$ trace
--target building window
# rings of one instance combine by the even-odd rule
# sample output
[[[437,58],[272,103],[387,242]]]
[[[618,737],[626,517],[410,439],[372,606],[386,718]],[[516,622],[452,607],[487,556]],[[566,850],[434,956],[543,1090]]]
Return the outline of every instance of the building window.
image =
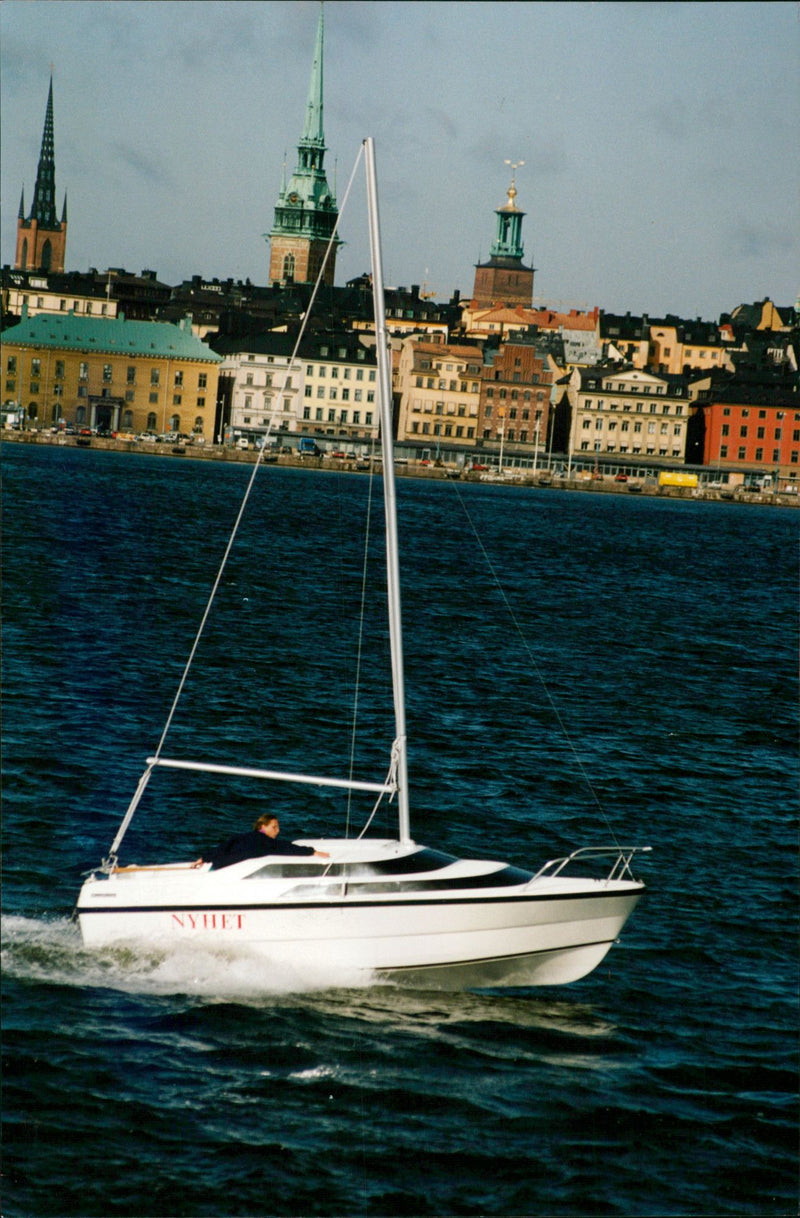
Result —
[[[157,417],[155,412],[149,412],[147,418],[147,431],[154,431],[157,426]]]
[[[174,387],[183,387],[183,370],[177,370],[174,374]]]
[[[206,403],[205,400],[205,396],[198,396],[196,400],[196,406],[199,408],[204,408]]]
[[[55,379],[63,379],[65,375],[65,364],[63,360],[56,360],[55,365]]]
[[[200,373],[198,376],[198,388],[203,389],[207,388],[207,373]]]
[[[157,368],[152,368],[151,371],[150,382],[152,386],[158,386],[160,382],[160,370]]]
[[[149,393],[149,401],[152,403],[157,403],[159,395],[157,391]]]
[[[41,374],[41,358],[33,358],[31,361],[31,377],[38,378]]]
[[[173,405],[177,406],[181,405],[182,401],[182,395],[179,393],[174,393],[173,396]]]
[[[88,380],[89,372],[88,362],[80,362],[79,367],[79,380]]]

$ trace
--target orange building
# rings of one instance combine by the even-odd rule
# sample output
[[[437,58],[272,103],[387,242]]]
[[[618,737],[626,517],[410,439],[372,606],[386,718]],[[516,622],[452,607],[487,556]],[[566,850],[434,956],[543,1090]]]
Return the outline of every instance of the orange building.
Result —
[[[694,441],[693,456],[702,448],[702,463],[722,469],[749,472],[761,470],[782,480],[796,480],[800,474],[800,405],[796,386],[781,380],[740,379],[711,389],[712,401],[698,403],[692,427]]]

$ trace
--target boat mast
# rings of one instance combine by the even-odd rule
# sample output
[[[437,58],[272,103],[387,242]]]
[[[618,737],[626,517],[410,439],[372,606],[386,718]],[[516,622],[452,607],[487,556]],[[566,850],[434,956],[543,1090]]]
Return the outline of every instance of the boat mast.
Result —
[[[381,251],[374,141],[370,136],[364,142],[376,343],[378,390],[386,529],[387,588],[395,723],[393,758],[398,794],[399,838],[402,843],[411,842],[407,767],[407,746],[405,708],[396,493],[394,469],[391,379],[388,336],[386,330],[382,259]]]

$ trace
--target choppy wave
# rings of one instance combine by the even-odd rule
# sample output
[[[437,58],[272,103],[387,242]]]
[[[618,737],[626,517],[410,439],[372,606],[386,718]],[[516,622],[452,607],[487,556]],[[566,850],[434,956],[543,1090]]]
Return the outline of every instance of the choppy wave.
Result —
[[[411,1214],[779,1218],[797,1208],[796,523],[777,509],[473,486],[462,489],[531,648],[518,648],[491,583],[471,549],[449,484],[400,483],[414,833],[436,848],[529,864],[607,836],[597,801],[618,838],[655,847],[642,869],[649,889],[615,948],[593,975],[568,988],[456,994],[361,984],[274,967],[247,949],[191,944],[87,950],[69,917],[83,872],[107,851],[171,699],[240,495],[242,471],[202,463],[170,472],[155,458],[10,445],[4,489],[8,518],[27,523],[4,534],[4,1208],[7,1218],[192,1218]],[[269,469],[259,487],[175,731],[182,755],[233,759],[247,740],[247,762],[328,774],[346,764],[353,651],[342,627],[357,606],[362,567],[353,539],[366,485],[356,478]],[[245,786],[167,777],[151,786],[125,841],[126,859],[194,856],[264,808]],[[340,798],[309,791],[288,807],[281,792],[269,796],[288,832],[340,833],[347,810]],[[360,712],[369,729],[359,764],[371,774],[391,736],[390,698],[365,654]],[[364,633],[384,643],[381,605]],[[337,538],[321,529],[334,516],[343,523]],[[200,533],[169,523],[204,520]],[[254,608],[273,595],[273,613]]]
[[[222,1001],[256,1002],[263,996],[314,992],[334,986],[360,988],[371,984],[370,976],[354,969],[351,976],[336,968],[289,966],[272,961],[243,945],[161,944],[152,945],[124,944],[95,948],[84,947],[77,924],[67,919],[36,919],[8,916],[2,920],[3,945],[0,960],[5,975],[21,980],[81,988],[110,988],[123,993],[146,995],[185,995]]]

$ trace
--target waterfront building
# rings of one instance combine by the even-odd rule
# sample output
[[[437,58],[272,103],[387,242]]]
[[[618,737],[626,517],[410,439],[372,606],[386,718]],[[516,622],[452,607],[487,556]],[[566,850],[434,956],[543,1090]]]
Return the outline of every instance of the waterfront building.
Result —
[[[376,395],[376,361],[374,351],[352,331],[322,331],[305,335],[294,359],[290,360],[296,344],[296,335],[283,332],[267,332],[242,338],[222,336],[214,340],[214,348],[223,358],[220,367],[221,398],[225,404],[225,418],[234,436],[243,435],[256,439],[269,433],[298,433],[329,436],[343,444],[376,439],[378,426]]]
[[[376,399],[376,359],[374,347],[362,341],[356,331],[321,332],[305,336],[300,349],[304,370],[302,410],[297,429],[302,433],[335,437],[343,444],[368,441],[372,443],[377,439],[379,417]]]
[[[795,481],[800,473],[800,405],[796,373],[789,370],[750,369],[739,369],[733,378],[711,377],[705,383],[692,414],[689,451],[691,461],[726,471],[739,470],[746,474],[757,472],[782,480]]]
[[[268,235],[270,246],[269,283],[312,283],[316,281],[338,218],[337,202],[325,176],[324,159],[326,149],[323,126],[323,71],[324,15],[321,5],[320,10],[304,126],[297,148],[297,165],[287,185],[285,169],[272,227]],[[337,236],[330,250],[323,274],[323,282],[333,285],[337,245],[341,243]]]
[[[430,440],[439,447],[443,438],[473,447],[478,436],[478,428],[483,357],[481,349],[478,345],[430,342],[426,338],[410,337],[402,342],[397,369],[397,391],[399,398],[397,440]]]
[[[213,341],[214,349],[222,358],[219,367],[220,400],[224,403],[222,430],[229,428],[232,435],[257,439],[268,432],[296,431],[302,391],[302,366],[299,360],[290,361],[296,341],[284,332],[266,332],[246,338],[221,336]]]
[[[59,222],[56,210],[53,108],[53,82],[51,76],[40,152],[31,211],[25,217],[24,186],[21,197],[17,223],[15,269],[39,272],[60,271],[64,270],[67,227],[67,200],[65,192],[61,218]]]
[[[546,445],[549,428],[550,400],[553,375],[545,360],[538,356],[533,342],[506,342],[497,349],[485,348],[480,393],[478,435],[482,441],[501,441],[518,453],[520,445],[532,445],[537,448]]]
[[[574,369],[569,379],[569,404],[571,409],[569,448],[573,455],[615,455],[648,458],[671,463],[683,463],[685,459],[689,403],[688,383],[686,377],[652,373],[623,364]]]
[[[494,212],[497,218],[495,238],[490,250],[489,261],[476,265],[473,289],[473,306],[484,307],[502,304],[513,307],[517,305],[530,307],[533,298],[534,268],[523,264],[522,221],[525,215],[516,205],[515,171],[512,171],[512,180],[507,192],[507,202]]]
[[[22,415],[25,427],[46,427],[63,421],[104,431],[193,433],[213,439],[219,357],[192,334],[188,319],[180,326],[73,314],[40,314],[30,318],[24,309],[21,322],[2,332],[3,411]]]

